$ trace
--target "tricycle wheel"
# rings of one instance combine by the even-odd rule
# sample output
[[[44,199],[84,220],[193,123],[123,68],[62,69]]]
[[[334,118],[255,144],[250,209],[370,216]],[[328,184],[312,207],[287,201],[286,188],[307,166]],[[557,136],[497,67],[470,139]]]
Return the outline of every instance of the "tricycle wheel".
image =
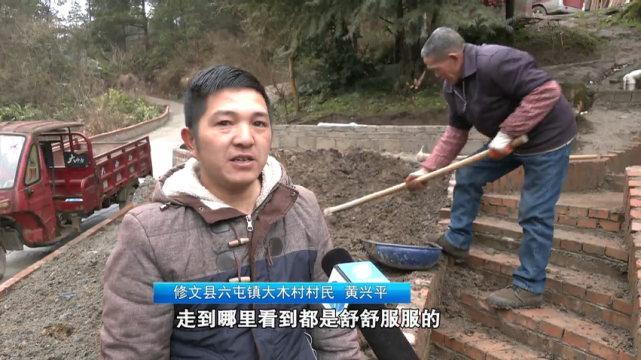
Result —
[[[119,202],[119,208],[121,209],[125,208],[128,204],[132,203],[133,199],[136,189],[134,186],[130,186],[122,190],[123,194],[122,195],[122,199],[125,199],[124,202]]]
[[[6,252],[3,246],[1,244],[0,247],[0,279],[2,279],[6,270]]]

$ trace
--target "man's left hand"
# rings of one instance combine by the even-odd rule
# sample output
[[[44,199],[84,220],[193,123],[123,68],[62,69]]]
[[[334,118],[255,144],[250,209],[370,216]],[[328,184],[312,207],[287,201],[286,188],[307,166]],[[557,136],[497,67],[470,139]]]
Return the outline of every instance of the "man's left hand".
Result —
[[[508,155],[512,152],[511,143],[513,139],[509,136],[502,132],[499,132],[495,137],[489,144],[489,157],[493,159],[500,159]]]

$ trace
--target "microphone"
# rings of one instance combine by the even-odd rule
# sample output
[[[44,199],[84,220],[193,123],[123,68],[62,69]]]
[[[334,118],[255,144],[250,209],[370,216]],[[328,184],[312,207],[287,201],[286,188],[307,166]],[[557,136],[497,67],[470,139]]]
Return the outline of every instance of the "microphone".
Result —
[[[360,327],[360,320],[357,323],[363,336],[378,359],[383,360],[401,359],[408,360],[420,360],[412,346],[408,341],[404,333],[398,328],[364,328]],[[337,265],[351,263],[355,261],[346,250],[341,248],[336,248],[328,252],[323,258],[321,262],[321,266],[330,279],[329,282],[352,282],[349,277],[339,268],[335,268]],[[362,277],[367,277],[366,282],[389,282],[376,268],[372,263],[364,264],[362,270]],[[385,309],[384,304],[349,304],[350,309],[357,310],[359,316],[364,310],[375,311],[379,311]],[[346,306],[337,308],[337,312],[343,310]],[[381,276],[383,281],[377,280]],[[377,271],[372,271],[372,267]],[[376,278],[371,278],[372,274]]]

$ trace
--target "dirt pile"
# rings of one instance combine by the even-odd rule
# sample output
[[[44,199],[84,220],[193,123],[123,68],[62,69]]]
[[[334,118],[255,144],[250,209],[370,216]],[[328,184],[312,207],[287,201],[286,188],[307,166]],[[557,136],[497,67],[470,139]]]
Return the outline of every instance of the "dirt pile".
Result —
[[[99,329],[101,324],[103,279],[104,265],[117,239],[118,222],[70,249],[17,285],[0,300],[0,360],[22,359],[39,360],[96,359],[99,351]],[[434,231],[439,209],[444,204],[447,181],[446,177],[431,183],[427,190],[416,194],[404,193],[336,214],[330,225],[335,245],[349,249],[356,258],[366,258],[358,241],[364,239],[388,242],[420,244],[426,232]],[[372,153],[355,152],[343,155],[333,151],[294,153],[279,152],[275,155],[284,162],[288,173],[297,183],[315,191],[322,207],[333,206],[402,182],[408,173],[415,170],[413,164]],[[155,179],[149,178],[141,184],[134,197],[134,204],[145,202],[149,198]]]
[[[334,214],[327,218],[335,247],[342,247],[348,250],[355,259],[366,259],[360,240],[368,240],[392,243],[421,245],[437,231],[437,224],[439,217],[439,209],[447,203],[446,195],[449,177],[444,176],[429,182],[425,190],[415,193],[403,192]],[[295,183],[314,191],[322,208],[339,205],[383,189],[402,183],[408,174],[416,170],[416,165],[403,160],[383,156],[377,153],[355,151],[343,153],[333,150],[320,150],[294,153],[282,150],[272,154],[285,166],[287,174],[294,179]]]

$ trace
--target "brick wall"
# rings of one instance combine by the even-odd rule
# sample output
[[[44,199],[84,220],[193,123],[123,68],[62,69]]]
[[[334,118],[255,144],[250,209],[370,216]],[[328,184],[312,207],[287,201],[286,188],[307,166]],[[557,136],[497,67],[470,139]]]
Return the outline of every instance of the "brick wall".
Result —
[[[560,224],[573,226],[586,229],[601,229],[607,231],[619,233],[624,215],[619,211],[603,208],[588,206],[570,206],[557,204],[555,214],[555,222]],[[517,219],[520,201],[509,195],[487,194],[483,196],[480,212],[513,219]],[[614,254],[617,249],[607,249],[599,248],[595,245],[591,245],[591,253],[601,253],[624,261],[628,261],[628,253]],[[508,236],[518,237],[518,234],[502,234]],[[574,245],[568,245],[568,248],[574,248]],[[443,218],[450,218],[448,214]],[[566,247],[562,243],[561,247]]]
[[[633,302],[633,326],[632,333],[635,339],[634,345],[638,360],[641,353],[641,340],[640,317],[641,299],[640,295],[641,279],[641,166],[634,166],[626,168],[624,196],[626,200],[625,217],[622,229],[625,234],[630,254],[629,268],[628,275]]]
[[[604,155],[599,160],[588,160],[574,161],[570,162],[568,171],[564,185],[563,191],[589,191],[601,188],[604,184],[608,173],[622,174],[628,166],[641,165],[641,138],[635,138],[633,143],[625,149],[617,150]],[[522,166],[502,178],[492,183],[488,183],[485,188],[487,192],[496,193],[500,194],[514,192],[520,190],[524,182],[524,172]]]
[[[434,309],[439,306],[441,297],[441,284],[446,268],[445,264],[446,260],[442,259],[435,267],[427,271],[423,271],[421,276],[410,280],[412,288],[411,304],[399,304],[397,308],[412,308],[421,310],[426,309]],[[429,360],[430,356],[431,344],[430,340],[432,329],[420,328],[416,329],[403,329],[403,332],[413,335],[414,339],[414,348],[421,360]]]

